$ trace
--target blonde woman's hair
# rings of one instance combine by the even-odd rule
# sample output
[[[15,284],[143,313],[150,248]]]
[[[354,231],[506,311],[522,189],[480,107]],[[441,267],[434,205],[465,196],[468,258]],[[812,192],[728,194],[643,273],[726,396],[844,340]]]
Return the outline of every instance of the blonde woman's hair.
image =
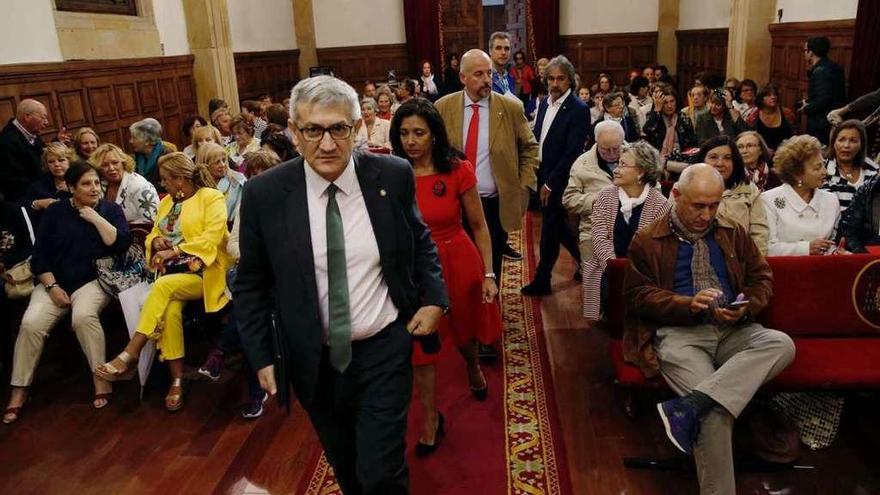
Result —
[[[778,148],[775,153],[773,161],[773,170],[780,178],[784,182],[792,186],[794,186],[798,180],[796,176],[804,173],[805,169],[805,161],[811,156],[821,152],[821,144],[817,138],[809,135],[798,135],[784,141]]]
[[[72,162],[74,157],[72,151],[65,145],[59,142],[53,142],[45,146],[41,159],[42,163],[42,167],[44,171],[48,171],[48,162],[50,157],[56,157],[68,159],[68,162]]]
[[[196,164],[185,154],[181,152],[173,152],[160,157],[158,161],[158,166],[165,169],[173,176],[191,180],[194,185],[198,188],[207,187],[213,189],[216,185],[215,181],[208,170],[206,165],[202,163]]]
[[[109,153],[115,153],[119,159],[119,160],[123,162],[123,167],[126,172],[132,173],[135,169],[135,163],[131,156],[127,154],[120,148],[114,144],[110,143],[106,143],[101,145],[95,150],[90,158],[87,162],[101,174],[101,165],[105,157]]]
[[[206,143],[200,147],[196,154],[195,163],[202,164],[208,166],[222,159],[228,166],[228,156],[224,147],[215,143]]]
[[[82,138],[85,134],[92,134],[95,138],[98,145],[102,144],[99,135],[92,128],[88,127],[81,127],[75,131],[72,138],[72,142],[74,147],[74,153],[79,157],[85,160],[86,158],[80,154],[80,142]]]
[[[192,138],[191,143],[194,153],[198,151],[199,147],[198,140],[206,138],[211,138],[214,142],[218,144],[222,142],[222,136],[217,128],[211,125],[203,126],[197,128],[192,131]]]

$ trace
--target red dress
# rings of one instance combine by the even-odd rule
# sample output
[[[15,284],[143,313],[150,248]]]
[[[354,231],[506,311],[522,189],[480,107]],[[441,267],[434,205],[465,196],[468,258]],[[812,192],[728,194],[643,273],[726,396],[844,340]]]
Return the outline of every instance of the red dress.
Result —
[[[450,173],[416,177],[416,200],[424,220],[431,231],[431,236],[437,247],[443,275],[450,299],[450,311],[441,321],[438,331],[443,342],[451,342],[457,346],[465,344],[475,338],[480,342],[488,344],[496,340],[502,332],[500,310],[497,302],[486,304],[482,302],[482,285],[485,273],[482,259],[475,244],[464,230],[461,197],[463,193],[476,186],[477,181],[473,167],[468,161],[459,161]],[[435,364],[440,354],[424,354],[419,345],[414,345],[413,365]]]

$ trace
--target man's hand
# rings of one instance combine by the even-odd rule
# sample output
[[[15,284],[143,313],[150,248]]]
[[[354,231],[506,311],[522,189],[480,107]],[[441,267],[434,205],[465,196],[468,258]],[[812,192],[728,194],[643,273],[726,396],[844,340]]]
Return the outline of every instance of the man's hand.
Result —
[[[432,306],[424,306],[420,308],[409,322],[406,328],[413,336],[422,336],[429,335],[435,332],[440,320],[443,315],[443,309],[439,306],[430,305]]]
[[[715,302],[722,294],[720,290],[711,288],[702,290],[694,296],[692,297],[690,305],[690,311],[693,313],[697,313],[709,309],[711,304]]]
[[[843,116],[845,112],[846,114],[847,107],[843,107],[833,110],[827,114],[827,119],[831,124],[835,126],[839,124],[843,121]]]
[[[552,192],[550,188],[545,185],[543,185],[540,190],[539,195],[540,203],[542,207],[546,207],[548,205],[550,196]]]
[[[271,396],[277,395],[277,387],[274,374],[274,365],[270,365],[260,369],[257,373],[261,388]]]
[[[66,127],[61,127],[56,136],[56,140],[68,146],[72,143],[72,137],[71,133],[67,131]]]
[[[734,324],[740,321],[745,316],[746,307],[743,306],[736,309],[732,309],[716,308],[713,312],[714,319],[719,323],[730,325]]]
[[[69,296],[63,288],[57,286],[50,289],[49,294],[50,298],[55,305],[60,308],[65,308],[70,306],[71,302]]]

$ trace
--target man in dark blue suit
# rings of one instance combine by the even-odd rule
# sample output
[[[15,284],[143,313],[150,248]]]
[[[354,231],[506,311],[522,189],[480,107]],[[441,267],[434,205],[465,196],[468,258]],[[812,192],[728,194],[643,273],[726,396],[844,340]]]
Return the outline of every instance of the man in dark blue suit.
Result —
[[[540,246],[540,260],[533,280],[520,291],[526,296],[550,295],[552,270],[559,255],[560,244],[567,249],[581,266],[577,237],[568,226],[566,209],[562,206],[562,195],[567,184],[571,167],[576,158],[582,154],[584,145],[590,132],[589,112],[587,106],[576,97],[575,68],[565,56],[560,55],[550,60],[545,72],[545,84],[549,91],[549,97],[540,104],[533,132],[539,144],[539,156],[541,160],[538,172],[539,195],[542,212],[542,222]]]
[[[291,92],[290,125],[303,156],[273,168],[246,184],[241,205],[240,262],[234,289],[236,312],[244,348],[266,392],[286,392],[288,378],[312,421],[344,494],[396,495],[410,493],[405,454],[405,437],[412,382],[411,350],[413,337],[426,337],[434,333],[449,304],[437,252],[415,203],[415,183],[411,165],[396,157],[353,153],[355,129],[362,121],[357,93],[348,84],[327,75],[302,80]]]

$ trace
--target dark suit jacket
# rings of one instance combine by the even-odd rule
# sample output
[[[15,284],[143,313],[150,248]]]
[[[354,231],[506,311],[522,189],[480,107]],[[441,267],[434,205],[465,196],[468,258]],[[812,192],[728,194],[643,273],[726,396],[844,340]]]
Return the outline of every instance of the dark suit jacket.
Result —
[[[828,142],[831,126],[827,119],[827,113],[844,105],[846,97],[845,76],[842,68],[824,57],[808,71],[809,78],[807,103],[803,110],[807,117],[807,133],[818,138],[824,143]]]
[[[292,383],[299,399],[308,405],[314,396],[322,353],[322,330],[310,232],[304,160],[300,157],[279,165],[251,180],[245,185],[240,213],[241,228],[240,237],[241,256],[234,288],[234,299],[243,345],[253,368],[257,370],[274,363],[270,317],[275,313],[283,345],[287,352],[287,377]],[[448,306],[448,298],[435,245],[416,205],[414,176],[410,165],[401,158],[364,153],[354,155],[356,172],[380,252],[383,276],[402,320],[407,322],[420,307],[427,305]]]
[[[572,91],[562,104],[554,119],[542,146],[540,142],[543,123],[549,104],[549,98],[542,101],[539,107],[535,125],[533,131],[536,139],[543,148],[543,154],[538,173],[539,188],[545,184],[552,190],[551,199],[561,203],[561,198],[567,184],[571,167],[574,162],[583,152],[583,148],[587,138],[591,134],[589,115],[586,105]]]
[[[0,133],[0,191],[7,201],[16,202],[20,200],[31,184],[39,178],[41,169],[41,160],[44,144],[42,140],[38,135],[33,145],[29,144],[25,137],[11,119]]]
[[[708,112],[697,116],[695,127],[698,145],[702,145],[707,140],[720,134],[719,130],[712,115]],[[741,118],[735,121],[731,118],[730,113],[726,112],[722,122],[722,126],[724,130],[724,135],[735,139],[738,134],[749,129]]]

